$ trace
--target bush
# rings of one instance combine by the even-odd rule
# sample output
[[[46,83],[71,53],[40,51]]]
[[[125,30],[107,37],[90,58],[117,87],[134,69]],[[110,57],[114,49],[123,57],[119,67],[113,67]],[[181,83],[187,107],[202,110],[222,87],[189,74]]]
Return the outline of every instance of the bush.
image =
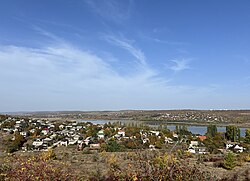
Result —
[[[223,166],[225,169],[232,170],[236,165],[236,161],[235,157],[233,153],[229,152],[229,153],[225,155],[224,159]]]
[[[6,175],[6,180],[14,180],[12,181],[19,180],[25,181],[36,180],[58,181],[60,180],[76,180],[76,177],[72,174],[74,174],[74,171],[70,170],[66,164],[59,162],[51,162],[47,160],[46,161],[41,157],[37,156],[35,157],[31,157],[27,158],[21,157],[12,157],[7,161],[14,163],[14,164],[10,166],[10,169],[6,170],[4,173],[5,177]]]
[[[56,154],[55,154],[53,149],[49,149],[48,151],[43,153],[41,158],[45,161],[48,160],[52,159],[56,159]]]
[[[26,141],[22,135],[21,135],[17,132],[14,134],[15,140],[11,141],[10,140],[7,146],[6,152],[8,153],[12,153],[20,149],[22,146]]]
[[[118,169],[113,169],[112,174],[108,175],[107,174],[107,178],[112,180],[136,180],[141,181],[156,180],[162,180],[166,181],[175,180],[196,181],[211,180],[215,180],[209,172],[204,172],[195,167],[188,166],[188,163],[183,162],[179,160],[173,155],[166,154],[162,155],[158,155],[161,153],[150,152],[152,153],[140,153],[138,152],[136,156],[132,161],[133,167],[128,166],[126,171],[122,172]]]
[[[121,146],[122,145],[120,145],[115,141],[110,141],[106,144],[105,151],[110,152],[118,152],[123,150]]]

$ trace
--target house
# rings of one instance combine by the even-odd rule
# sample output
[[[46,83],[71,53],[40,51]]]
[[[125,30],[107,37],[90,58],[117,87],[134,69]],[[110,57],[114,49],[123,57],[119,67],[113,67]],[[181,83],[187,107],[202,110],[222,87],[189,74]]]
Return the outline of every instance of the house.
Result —
[[[173,140],[171,138],[165,137],[165,143],[172,144],[173,144]]]
[[[68,146],[68,140],[61,140],[59,143],[59,145],[64,146]]]
[[[76,135],[72,138],[75,140],[79,140],[80,136],[78,135]]]
[[[100,144],[98,143],[94,144],[90,144],[90,149],[100,149]]]
[[[43,135],[47,135],[49,133],[49,129],[48,128],[44,128],[41,132]]]
[[[73,145],[77,143],[77,140],[69,140],[68,145]]]
[[[225,147],[227,148],[225,149],[232,149],[237,152],[242,153],[244,150],[244,148],[237,143],[235,142],[231,142],[229,141],[227,142]]]
[[[52,141],[52,139],[47,137],[44,139],[43,140],[44,143],[48,143]]]
[[[59,124],[59,129],[62,130],[66,127],[62,124],[60,126]]]
[[[119,137],[125,137],[125,131],[123,130],[119,130],[117,134],[121,136]]]
[[[97,134],[98,138],[100,139],[104,139],[104,130],[100,130]]]
[[[245,150],[244,149],[243,147],[238,145],[237,143],[234,147],[234,150],[237,152],[241,153]]]
[[[83,128],[83,126],[79,126],[79,124],[76,128],[78,131]]]
[[[196,150],[197,153],[200,154],[208,154],[207,150],[206,152],[206,147],[198,147]]]
[[[24,136],[22,137],[27,137],[28,135],[28,133],[24,131],[23,131],[19,133],[21,134],[20,135]]]
[[[173,137],[176,138],[178,138],[178,134],[174,133],[173,132]]]
[[[207,139],[207,136],[198,136],[198,139],[203,142],[203,141]]]
[[[191,141],[189,147],[198,147],[199,143],[198,145],[198,141]]]
[[[91,137],[87,137],[83,142],[86,144],[84,145],[88,145],[91,140],[90,141]]]
[[[228,149],[233,147],[238,143],[234,142],[228,141],[225,146],[226,146],[226,149]]]
[[[54,134],[50,136],[51,139],[55,139],[57,136],[58,135]]]
[[[188,147],[188,152],[191,153],[195,154],[196,153],[195,148],[191,147],[189,149]]]
[[[196,153],[196,149],[198,146],[198,141],[191,141],[189,145],[188,152],[195,154]]]
[[[35,139],[37,140],[33,141],[32,145],[36,148],[42,146],[43,145],[43,141],[39,139]]]
[[[155,150],[155,145],[149,145],[149,149],[151,150]]]
[[[146,139],[142,139],[143,143],[144,144],[150,141],[149,140],[148,138],[144,138]]]
[[[72,127],[72,125],[67,125],[66,128],[68,130],[70,130]]]
[[[32,128],[34,129],[28,130],[31,132],[29,133],[33,133],[31,134],[35,133],[36,129]]]
[[[195,154],[206,154],[209,152],[206,151],[206,147],[203,147],[199,146],[199,142],[197,141],[191,141],[191,143],[189,145],[188,152]]]
[[[160,132],[158,131],[150,131],[150,133],[156,136],[159,136]]]

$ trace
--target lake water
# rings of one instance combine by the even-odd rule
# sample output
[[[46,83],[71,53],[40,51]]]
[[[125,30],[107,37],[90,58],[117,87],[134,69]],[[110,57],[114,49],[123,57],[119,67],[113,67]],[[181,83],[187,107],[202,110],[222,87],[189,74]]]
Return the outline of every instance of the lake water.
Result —
[[[80,120],[77,122],[90,122],[90,123],[103,125],[110,122],[111,123],[121,122],[121,124],[129,123],[133,123],[131,122],[136,123],[139,121],[122,120]]]
[[[188,130],[189,131],[193,133],[194,134],[196,134],[205,135],[205,134],[207,131],[207,126],[187,126]],[[226,127],[217,127],[217,132],[226,132]],[[240,128],[240,133],[243,138],[245,136],[245,132],[246,128]],[[176,125],[170,125],[166,127],[170,130],[173,131],[174,131],[176,127]]]
[[[155,127],[157,127],[161,124],[157,122],[154,122],[152,125],[152,122],[135,121],[125,120],[81,120],[77,122],[90,122],[94,124],[100,124],[102,125],[107,123],[110,122],[110,123],[121,122],[121,124],[138,123],[143,123],[150,126]],[[205,134],[207,131],[207,126],[202,126],[190,125],[188,126],[187,127],[188,131],[193,132],[191,133],[196,134],[205,135]],[[176,125],[178,124],[164,124],[166,125],[162,125],[173,132],[176,128]],[[217,131],[220,132],[226,132],[226,127],[220,126],[221,127],[217,127]],[[245,136],[245,132],[246,128],[240,128],[242,138],[243,137]],[[179,123],[178,125],[180,125]]]

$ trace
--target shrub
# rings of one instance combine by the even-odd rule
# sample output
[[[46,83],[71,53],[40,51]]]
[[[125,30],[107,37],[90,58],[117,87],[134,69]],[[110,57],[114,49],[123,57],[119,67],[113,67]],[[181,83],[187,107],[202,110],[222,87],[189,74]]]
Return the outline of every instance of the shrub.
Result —
[[[16,156],[12,157],[7,161],[14,163],[14,164],[10,166],[10,169],[6,170],[4,174],[6,175],[6,180],[14,180],[12,181],[19,180],[25,181],[36,180],[58,181],[61,180],[76,180],[76,177],[72,174],[74,174],[74,171],[70,170],[66,164],[59,162],[51,162],[40,157],[39,156],[26,158],[20,157],[14,157]]]
[[[56,154],[55,154],[53,149],[49,149],[48,151],[43,153],[42,156],[42,158],[45,162],[46,160],[55,159],[56,158]]]
[[[229,153],[225,155],[223,165],[223,167],[229,170],[233,169],[236,165],[236,161],[235,157],[233,153],[229,152]]]
[[[203,172],[195,167],[188,166],[188,163],[183,162],[177,159],[174,155],[168,154],[160,155],[160,153],[155,153],[137,153],[137,158],[133,159],[132,164],[136,164],[131,169],[127,169],[127,171],[122,173],[119,171],[113,170],[112,174],[111,174],[106,177],[110,179],[112,175],[115,180],[138,180],[142,181],[153,180],[179,180],[192,181],[211,180],[215,180],[209,172]]]
[[[122,151],[122,149],[121,145],[120,145],[115,141],[109,141],[106,145],[106,149],[105,147],[106,150],[104,151],[111,152],[117,152]]]

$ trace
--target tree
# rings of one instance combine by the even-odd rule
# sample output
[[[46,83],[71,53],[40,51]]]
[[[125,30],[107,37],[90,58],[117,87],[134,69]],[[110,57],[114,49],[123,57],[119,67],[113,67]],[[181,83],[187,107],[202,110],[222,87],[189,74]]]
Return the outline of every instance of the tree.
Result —
[[[229,153],[225,155],[223,164],[224,168],[231,170],[232,169],[236,166],[236,160],[234,155],[232,154],[234,153],[229,152]]]
[[[208,149],[209,152],[212,153],[218,153],[218,149],[221,148],[225,147],[224,146],[224,135],[223,135],[220,133],[215,133],[217,134],[213,137],[209,137],[203,142]]]
[[[208,126],[207,127],[207,131],[206,135],[213,138],[213,136],[214,138],[217,133],[217,129],[216,125],[210,125]]]
[[[246,143],[250,144],[250,129],[246,129],[245,132],[245,143]]]
[[[226,127],[226,136],[227,140],[233,141],[233,142],[241,140],[240,139],[240,129],[238,127],[231,125],[227,126]]]
[[[8,142],[7,150],[5,150],[9,153],[10,153],[14,152],[18,150],[22,147],[23,143],[27,142],[26,141],[22,135],[21,135],[17,132],[16,131],[14,135],[15,139],[16,140],[14,140],[9,143]]]
[[[180,136],[185,135],[189,135],[193,134],[189,131],[188,130],[187,126],[183,125],[184,126],[176,126],[176,133],[180,135]]]
[[[109,152],[117,152],[122,151],[122,149],[121,145],[120,145],[115,141],[108,141],[107,145],[106,146],[106,151]]]

